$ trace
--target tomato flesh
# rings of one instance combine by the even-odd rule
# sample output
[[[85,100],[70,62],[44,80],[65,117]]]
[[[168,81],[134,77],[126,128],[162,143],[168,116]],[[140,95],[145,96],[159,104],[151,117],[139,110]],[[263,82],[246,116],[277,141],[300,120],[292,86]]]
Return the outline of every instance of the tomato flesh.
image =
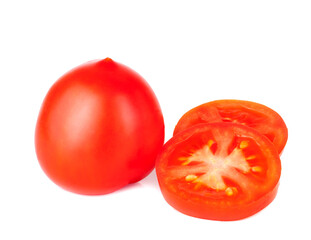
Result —
[[[273,110],[261,104],[249,101],[237,100],[217,100],[203,104],[192,109],[183,115],[177,124],[174,130],[174,135],[183,130],[197,124],[217,122],[230,122],[237,123],[254,128],[262,134],[269,138],[275,146],[280,154],[281,154],[286,144],[288,136],[288,131],[284,121],[283,120],[280,115]]]
[[[150,87],[144,79],[134,71],[122,64],[116,62],[109,58],[102,60],[91,61],[79,66],[62,76],[51,88],[46,95],[39,114],[36,127],[35,140],[36,153],[41,167],[50,179],[63,188],[76,193],[94,195],[110,193],[130,183],[137,182],[146,176],[154,169],[155,159],[164,142],[164,122],[160,107],[155,95]]]
[[[253,129],[233,123],[213,123],[209,124],[200,124],[179,133],[166,143],[157,160],[156,168],[159,184],[164,197],[168,203],[181,212],[194,217],[217,220],[236,220],[250,216],[267,206],[275,197],[281,172],[281,165],[278,153],[270,141]]]

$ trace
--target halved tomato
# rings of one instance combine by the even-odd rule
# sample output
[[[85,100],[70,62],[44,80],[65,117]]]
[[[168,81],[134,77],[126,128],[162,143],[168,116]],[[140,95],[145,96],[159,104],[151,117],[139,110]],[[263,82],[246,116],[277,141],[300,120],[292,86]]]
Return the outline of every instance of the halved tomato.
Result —
[[[197,125],[177,134],[165,144],[156,161],[156,171],[159,183],[163,196],[170,205],[182,213],[199,218],[217,220],[238,220],[252,215],[264,208],[276,197],[281,171],[281,164],[278,152],[270,141],[256,130],[239,124],[229,123],[212,123]]]
[[[183,115],[177,124],[174,131],[174,135],[179,132],[194,125],[202,123],[223,122],[230,122],[237,123],[251,127],[255,129],[270,139],[277,149],[280,155],[282,152],[288,139],[288,131],[284,121],[278,113],[264,105],[258,103],[240,100],[217,100],[203,104],[192,109]]]

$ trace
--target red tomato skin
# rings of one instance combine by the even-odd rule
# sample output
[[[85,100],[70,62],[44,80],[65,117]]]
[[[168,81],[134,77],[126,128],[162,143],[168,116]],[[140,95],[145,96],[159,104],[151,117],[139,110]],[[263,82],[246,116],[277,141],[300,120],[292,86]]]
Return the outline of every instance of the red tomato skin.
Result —
[[[247,208],[241,207],[231,208],[229,212],[227,208],[221,208],[210,205],[207,204],[203,205],[199,202],[192,201],[189,199],[181,198],[177,198],[175,194],[174,194],[165,187],[161,187],[161,191],[166,202],[175,209],[184,214],[193,217],[204,219],[220,221],[232,221],[241,220],[249,217],[257,213],[262,210],[270,204],[275,198],[277,194],[279,183],[269,193],[265,195],[253,202],[248,205]]]
[[[145,80],[134,71],[122,64],[108,59],[91,61],[77,67],[62,76],[49,90],[44,100],[38,117],[35,134],[35,148],[40,165],[48,177],[58,185],[65,189],[76,193],[88,195],[98,195],[110,193],[130,183],[137,182],[149,174],[154,168],[156,155],[163,145],[164,139],[164,121],[160,106],[154,93]]]

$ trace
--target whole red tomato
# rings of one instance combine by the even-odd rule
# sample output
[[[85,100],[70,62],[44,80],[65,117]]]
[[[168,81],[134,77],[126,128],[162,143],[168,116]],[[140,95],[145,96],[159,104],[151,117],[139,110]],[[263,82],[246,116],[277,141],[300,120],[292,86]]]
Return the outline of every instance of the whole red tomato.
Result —
[[[76,193],[93,195],[110,193],[128,184],[139,181],[150,173],[154,167],[156,156],[164,143],[164,127],[163,116],[155,94],[143,78],[131,69],[106,57],[106,59],[91,61],[77,67],[65,74],[51,87],[44,100],[37,121],[35,136],[35,144],[37,156],[41,167],[50,179],[63,188]]]

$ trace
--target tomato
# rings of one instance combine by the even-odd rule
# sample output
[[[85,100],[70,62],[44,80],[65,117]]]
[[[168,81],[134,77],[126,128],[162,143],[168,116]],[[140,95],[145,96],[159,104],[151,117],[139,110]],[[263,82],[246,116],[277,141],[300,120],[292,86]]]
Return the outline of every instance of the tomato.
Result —
[[[230,122],[237,123],[251,127],[255,129],[270,139],[278,150],[279,154],[281,154],[286,144],[288,136],[288,131],[284,121],[278,113],[271,109],[261,104],[253,102],[240,100],[217,100],[203,104],[192,109],[183,115],[177,124],[174,130],[174,135],[179,132],[191,126],[202,123],[221,122]]]
[[[211,123],[196,125],[177,134],[165,144],[156,161],[156,171],[160,188],[165,199],[172,207],[185,214],[199,218],[225,221],[242,219],[251,216],[266,207],[276,197],[281,171],[281,164],[278,152],[270,141],[257,131],[249,127],[233,123]]]
[[[42,105],[37,122],[35,136],[35,148],[40,165],[49,178],[63,188],[76,193],[94,195],[110,193],[128,184],[141,180],[153,170],[156,156],[164,143],[164,123],[162,113],[155,94],[143,78],[131,69],[106,57],[107,59],[91,61],[77,67],[62,76],[49,90]]]

